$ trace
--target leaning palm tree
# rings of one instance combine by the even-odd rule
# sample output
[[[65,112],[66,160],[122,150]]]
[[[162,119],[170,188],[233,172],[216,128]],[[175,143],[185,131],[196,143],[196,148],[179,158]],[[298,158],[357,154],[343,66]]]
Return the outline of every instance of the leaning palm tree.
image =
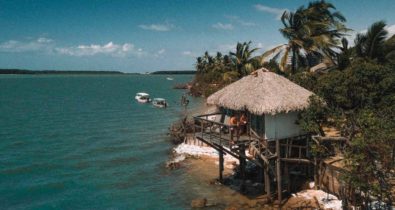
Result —
[[[232,57],[234,61],[238,75],[239,78],[243,77],[249,73],[254,70],[253,67],[252,63],[253,59],[252,54],[259,48],[250,49],[250,48],[251,40],[250,42],[238,43],[237,44],[236,48],[236,52],[229,52]]]
[[[309,4],[307,8],[301,6],[294,12],[285,11],[281,18],[284,27],[280,29],[280,33],[288,40],[288,44],[283,44],[272,49],[264,53],[260,58],[262,64],[271,55],[275,54],[275,57],[281,57],[279,64],[281,70],[285,71],[286,67],[289,62],[289,57],[291,57],[291,73],[295,73],[296,69],[297,68],[303,65],[311,66],[316,64],[316,60],[328,57],[333,60],[336,56],[336,52],[333,48],[338,48],[339,40],[348,29],[343,25],[345,18],[337,11],[334,12],[330,11],[336,8],[333,5],[324,1],[317,1]],[[283,56],[278,56],[280,54]]]
[[[291,61],[292,73],[294,73],[296,69],[297,65],[297,57],[301,57],[301,50],[307,45],[307,41],[309,33],[308,34],[310,26],[306,24],[304,10],[302,6],[294,13],[285,11],[282,16],[281,20],[285,28],[280,29],[280,33],[288,40],[288,44],[285,48],[283,56],[280,63],[280,67],[284,68],[288,60],[288,56],[290,52],[292,53],[291,57]]]
[[[385,28],[386,24],[384,21],[379,21],[374,23],[373,23],[365,34],[357,34],[357,35],[354,41],[355,43],[355,51],[357,56],[359,57],[363,57],[372,59],[376,59],[382,62],[385,58],[384,47],[388,32]]]

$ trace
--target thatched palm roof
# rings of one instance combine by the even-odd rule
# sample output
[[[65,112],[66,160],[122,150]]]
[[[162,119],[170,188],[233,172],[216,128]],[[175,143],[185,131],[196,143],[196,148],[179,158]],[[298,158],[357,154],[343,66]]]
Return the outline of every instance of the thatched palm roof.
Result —
[[[236,110],[247,110],[252,113],[259,115],[266,114],[274,114],[282,112],[287,112],[299,110],[306,108],[309,104],[309,98],[313,93],[302,87],[279,75],[262,68],[247,76],[227,86],[208,97],[207,102],[208,104],[212,104],[226,108]]]

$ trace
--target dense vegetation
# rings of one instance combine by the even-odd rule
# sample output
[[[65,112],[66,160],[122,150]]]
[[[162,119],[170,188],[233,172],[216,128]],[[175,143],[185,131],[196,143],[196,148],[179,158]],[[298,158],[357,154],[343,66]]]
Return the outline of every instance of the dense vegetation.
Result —
[[[382,208],[387,208],[391,204],[389,179],[394,178],[395,145],[395,36],[389,37],[384,20],[373,23],[366,32],[357,35],[353,44],[349,44],[345,36],[350,29],[345,27],[346,19],[333,5],[324,1],[316,1],[300,7],[295,12],[284,12],[281,19],[284,27],[279,30],[288,42],[259,55],[254,56],[255,48],[251,50],[251,42],[238,43],[235,51],[225,55],[218,53],[213,57],[206,52],[203,56],[197,58],[196,65],[197,73],[191,90],[193,94],[206,96],[228,84],[237,80],[262,66],[287,78],[317,94],[311,98],[311,107],[301,113],[298,123],[305,129],[314,134],[325,135],[323,127],[335,127],[347,141],[343,153],[345,164],[345,173],[342,177],[342,181],[348,186],[351,191],[353,205],[362,206],[367,210],[372,200],[378,201]],[[324,64],[322,69],[315,68],[316,64]]]
[[[316,97],[311,98],[312,106],[301,114],[300,125],[310,132],[323,134],[322,127],[334,127],[340,131],[341,135],[347,138],[347,145],[344,150],[346,172],[342,177],[347,186],[350,186],[355,196],[353,204],[368,207],[372,200],[377,200],[384,204],[383,208],[391,203],[389,180],[394,177],[395,129],[395,60],[389,58],[387,53],[380,51],[375,55],[366,56],[357,52],[358,37],[357,36],[355,48],[351,49],[354,53],[350,53],[349,64],[340,69],[336,68],[322,75],[304,72],[294,76],[294,81],[317,93]],[[383,40],[375,46],[387,48],[392,39]],[[371,26],[376,27],[377,23]]]
[[[207,51],[203,56],[197,58],[196,65],[197,74],[192,89],[192,94],[206,96],[219,89],[225,85],[235,81],[261,67],[266,67],[275,72],[282,74],[291,75],[297,73],[298,70],[305,70],[321,62],[326,62],[332,65],[336,63],[339,55],[337,52],[342,48],[338,45],[342,36],[349,30],[344,25],[345,19],[340,12],[336,11],[333,5],[324,1],[311,2],[306,8],[303,5],[294,12],[284,12],[281,18],[284,27],[280,29],[280,32],[288,42],[272,49],[260,55],[254,56],[254,53],[258,48],[251,49],[251,42],[237,43],[235,52],[230,52],[226,55],[222,55],[219,51],[215,56],[211,56]],[[287,63],[291,59],[291,66]]]

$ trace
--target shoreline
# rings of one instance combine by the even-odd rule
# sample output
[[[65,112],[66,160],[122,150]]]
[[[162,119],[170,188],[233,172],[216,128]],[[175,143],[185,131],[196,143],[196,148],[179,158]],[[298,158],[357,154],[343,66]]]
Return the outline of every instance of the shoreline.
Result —
[[[222,184],[217,181],[218,175],[218,153],[211,147],[204,146],[188,145],[183,143],[173,148],[173,158],[167,163],[174,163],[178,166],[172,169],[184,168],[187,177],[189,176],[196,180],[202,188],[198,190],[198,194],[203,194],[196,200],[207,199],[207,203],[204,208],[213,209],[244,209],[248,210],[257,209],[263,209],[272,210],[280,208],[276,205],[268,202],[266,195],[248,196],[243,194],[231,186]],[[321,209],[341,210],[342,202],[335,196],[320,190],[314,190],[314,183],[310,183],[306,188],[296,193],[292,194],[282,206],[282,209],[306,208]],[[238,162],[236,158],[224,156],[225,161],[223,174],[225,178],[233,175],[233,169],[237,166]]]
[[[198,145],[193,141],[187,141],[177,145],[172,148],[172,156],[166,164],[168,168],[175,169],[181,168],[186,170],[185,175],[193,178],[202,187],[195,191],[200,197],[191,201],[191,207],[195,201],[205,201],[205,205],[200,208],[233,210],[240,209],[244,209],[248,210],[257,209],[263,209],[272,210],[281,208],[278,204],[270,202],[266,195],[262,194],[251,196],[244,195],[239,191],[238,186],[218,183],[219,169],[219,158],[218,151],[211,147]],[[281,209],[297,209],[309,207],[313,209],[342,210],[342,201],[333,195],[320,190],[314,190],[314,182],[306,184],[305,189],[293,194],[282,204]],[[227,179],[233,180],[232,176],[239,163],[239,160],[229,155],[224,155],[224,167],[223,176]],[[194,109],[187,112],[187,119],[195,115],[204,114],[215,112],[216,106],[209,106],[204,102]],[[251,185],[259,184],[250,182]],[[246,153],[248,156],[248,149]]]

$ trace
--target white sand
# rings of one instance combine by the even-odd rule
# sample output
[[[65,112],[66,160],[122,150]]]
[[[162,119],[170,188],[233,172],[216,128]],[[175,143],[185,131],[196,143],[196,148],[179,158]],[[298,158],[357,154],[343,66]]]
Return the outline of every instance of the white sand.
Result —
[[[294,197],[301,197],[307,199],[314,199],[314,197],[316,197],[320,205],[321,205],[326,209],[338,210],[342,210],[342,201],[340,200],[335,196],[331,194],[329,194],[321,190],[306,190],[302,191],[292,195]]]
[[[201,156],[205,156],[218,159],[219,155],[218,151],[211,147],[192,145],[182,143],[173,149],[175,153],[179,156],[180,155],[190,155],[199,157]],[[238,164],[238,159],[237,159],[230,155],[224,155],[224,161],[225,167],[229,168],[233,168],[234,164]],[[218,160],[214,163],[219,164]],[[177,159],[177,155],[176,157],[173,161]]]

